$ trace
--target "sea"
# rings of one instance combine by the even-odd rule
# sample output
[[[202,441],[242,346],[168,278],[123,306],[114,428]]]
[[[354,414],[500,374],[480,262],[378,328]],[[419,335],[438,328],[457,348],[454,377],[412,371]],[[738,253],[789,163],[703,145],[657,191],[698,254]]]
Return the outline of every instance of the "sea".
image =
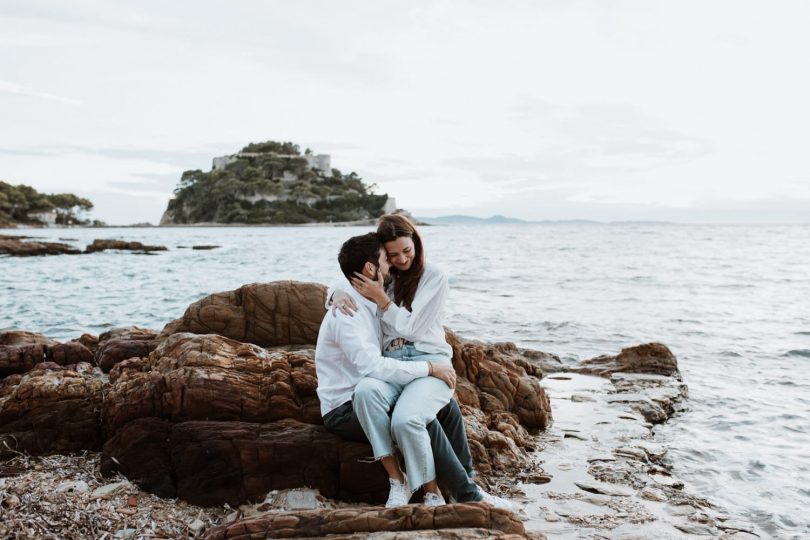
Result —
[[[565,363],[618,352],[624,347],[655,341],[666,344],[676,356],[689,391],[686,410],[656,429],[656,438],[667,444],[674,472],[691,492],[708,498],[733,516],[748,519],[774,537],[810,537],[810,225],[691,225],[645,223],[599,224],[545,224],[425,226],[421,229],[428,259],[443,266],[450,277],[451,294],[445,324],[465,337],[488,341],[505,341],[559,355]],[[230,290],[247,283],[292,280],[334,283],[339,277],[336,255],[345,238],[371,230],[366,227],[280,227],[45,229],[7,231],[83,247],[97,238],[114,238],[166,246],[168,251],[148,255],[119,252],[25,258],[0,258],[0,330],[19,329],[41,332],[56,340],[70,340],[86,332],[97,334],[113,327],[135,325],[157,329],[181,315],[189,304],[213,292]],[[193,245],[219,245],[215,250],[191,250]]]

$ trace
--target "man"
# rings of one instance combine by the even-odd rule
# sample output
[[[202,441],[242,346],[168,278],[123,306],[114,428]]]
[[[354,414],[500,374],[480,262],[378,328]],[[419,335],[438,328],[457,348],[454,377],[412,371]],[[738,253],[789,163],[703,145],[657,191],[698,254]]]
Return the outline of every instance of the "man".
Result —
[[[347,439],[371,443],[375,459],[379,459],[389,476],[390,490],[387,508],[407,504],[411,494],[395,455],[390,432],[390,412],[403,386],[418,377],[435,376],[454,389],[455,373],[451,365],[437,363],[401,361],[381,356],[382,332],[375,305],[352,288],[348,291],[360,307],[353,317],[339,312],[335,317],[325,317],[320,329],[315,356],[319,396],[324,424],[328,430]],[[471,479],[472,464],[460,411],[454,399],[427,426],[439,479],[454,498],[461,502],[482,500],[494,506],[512,508],[508,502],[483,492]],[[342,272],[348,279],[358,272],[371,279],[389,274],[387,257],[375,232],[349,239],[341,248],[338,259]],[[443,504],[443,499],[428,491],[425,502],[432,505]]]

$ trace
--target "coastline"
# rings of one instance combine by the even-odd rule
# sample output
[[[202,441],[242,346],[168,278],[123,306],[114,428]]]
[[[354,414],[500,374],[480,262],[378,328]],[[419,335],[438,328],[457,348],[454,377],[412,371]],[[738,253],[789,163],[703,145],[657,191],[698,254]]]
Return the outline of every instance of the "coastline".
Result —
[[[341,519],[335,508],[372,513],[379,522],[401,515],[338,500],[329,482],[315,480],[317,492],[295,489],[251,487],[250,496],[230,484],[254,483],[252,469],[274,467],[274,474],[296,474],[304,454],[322,448],[305,460],[309,469],[325,458],[326,448],[345,444],[318,439],[317,403],[312,400],[312,344],[323,309],[321,286],[278,282],[212,295],[189,306],[184,315],[158,332],[134,328],[121,328],[61,344],[30,333],[16,333],[4,341],[6,357],[28,361],[21,374],[7,375],[0,387],[0,420],[14,417],[16,408],[36,417],[43,406],[54,423],[76,395],[87,395],[86,420],[80,433],[96,433],[96,443],[75,434],[53,439],[48,427],[40,433],[37,422],[0,422],[0,431],[29,446],[14,450],[13,472],[37,484],[43,471],[65,494],[58,498],[60,511],[81,509],[98,488],[109,495],[108,511],[144,517],[166,502],[145,492],[182,497],[184,525],[200,534],[248,522],[272,523],[279,513],[287,519]],[[655,441],[653,429],[681,409],[686,393],[675,358],[664,345],[645,344],[570,365],[555,356],[505,343],[490,344],[464,340],[448,332],[460,381],[457,391],[479,473],[478,481],[494,493],[510,495],[519,504],[520,527],[511,530],[524,538],[604,538],[604,533],[653,537],[721,536],[725,538],[750,538],[757,534],[750,524],[722,513],[706,499],[690,494],[671,472],[664,447]],[[67,489],[65,483],[77,480],[70,473],[62,477],[45,459],[29,459],[19,451],[42,447],[61,454],[84,450],[96,479],[87,489]],[[283,411],[279,432],[264,443],[251,443],[236,455],[212,450],[250,439],[253,423],[275,410]],[[268,377],[285,383],[265,413],[259,394],[234,410],[231,396],[254,396],[253,385]],[[212,468],[165,462],[165,440],[175,446],[181,439],[189,442],[172,450]],[[288,336],[292,320],[308,345],[290,346],[272,336]],[[284,306],[290,312],[257,314],[244,307],[255,303]],[[0,481],[0,495],[14,504],[22,495],[12,482]],[[461,534],[472,523],[461,517],[451,519],[448,534]],[[102,434],[92,425],[101,406],[107,438],[99,455]],[[347,500],[369,500],[368,487],[357,486]],[[34,402],[28,402],[16,388],[43,389]],[[357,467],[348,446],[343,447],[342,467]],[[222,458],[239,472],[239,477],[221,476]],[[138,403],[165,403],[169,410],[139,410]],[[303,304],[278,303],[278,298],[299,297]],[[270,462],[255,462],[253,455],[277,456]],[[246,326],[238,323],[248,317],[259,317]],[[280,444],[277,450],[263,449],[262,444]],[[273,423],[258,427],[274,434]],[[277,328],[279,315],[290,321]],[[543,405],[546,393],[551,399],[550,409]],[[177,487],[164,485],[168,475]],[[129,482],[142,482],[146,492]],[[36,365],[43,356],[52,362]],[[461,512],[450,504],[446,512]],[[256,342],[277,347],[258,348]],[[273,362],[260,360],[269,353]],[[179,402],[169,396],[183,394]]]

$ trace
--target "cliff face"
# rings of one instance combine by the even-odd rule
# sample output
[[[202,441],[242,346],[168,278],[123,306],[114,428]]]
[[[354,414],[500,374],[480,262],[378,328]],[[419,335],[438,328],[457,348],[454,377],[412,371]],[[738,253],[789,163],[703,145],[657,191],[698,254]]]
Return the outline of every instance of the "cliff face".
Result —
[[[308,151],[301,155],[297,144],[272,142],[252,143],[236,154],[214,158],[211,171],[191,170],[183,173],[180,183],[161,220],[161,225],[202,223],[224,223],[273,224],[368,220],[381,216],[388,200],[387,195],[375,195],[356,173],[345,175],[338,170],[330,168],[330,156],[316,155]]]

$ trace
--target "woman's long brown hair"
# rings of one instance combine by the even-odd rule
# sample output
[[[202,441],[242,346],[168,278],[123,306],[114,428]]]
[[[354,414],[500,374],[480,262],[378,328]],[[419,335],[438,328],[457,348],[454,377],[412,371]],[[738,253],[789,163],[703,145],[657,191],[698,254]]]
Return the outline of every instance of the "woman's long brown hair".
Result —
[[[397,305],[404,306],[411,312],[412,304],[420,280],[424,271],[425,257],[421,238],[414,224],[404,216],[396,214],[385,214],[379,220],[377,232],[383,244],[401,237],[408,237],[412,239],[415,251],[413,261],[409,270],[401,272],[392,266],[391,272],[394,276],[394,300]]]

